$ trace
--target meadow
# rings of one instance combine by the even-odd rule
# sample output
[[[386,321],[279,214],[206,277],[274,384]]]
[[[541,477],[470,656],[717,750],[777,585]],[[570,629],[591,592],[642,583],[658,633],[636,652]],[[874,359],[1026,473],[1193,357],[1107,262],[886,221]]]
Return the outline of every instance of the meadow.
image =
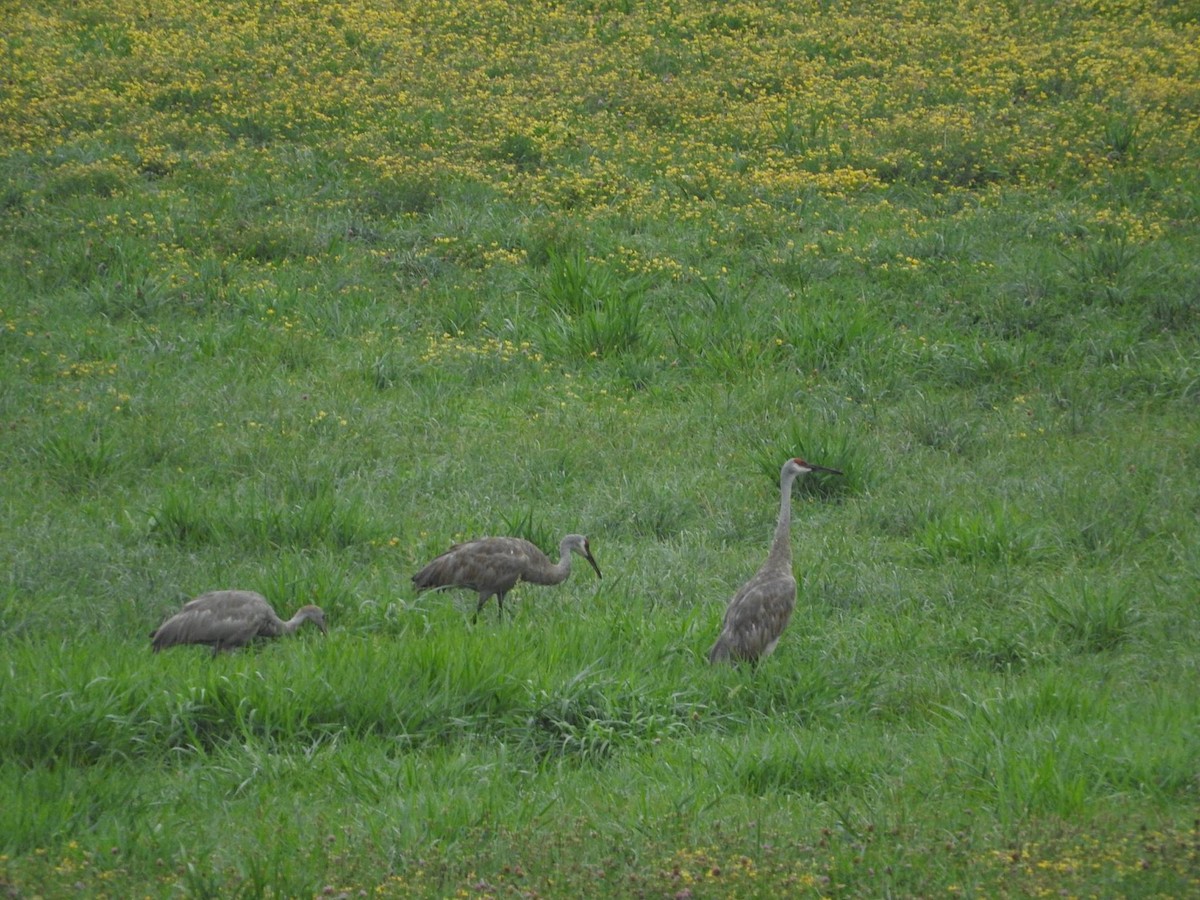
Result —
[[[0,82],[0,895],[14,897],[657,897],[1194,896],[1200,887],[1200,10],[1184,0],[1079,2],[492,0],[180,0],[170,3],[4,3]],[[799,454],[847,474],[797,483],[792,537],[798,607],[776,653],[755,670],[705,664],[729,596],[766,558],[783,460]],[[561,587],[520,586],[471,625],[472,592],[413,593],[410,575],[457,539],[516,533],[551,551],[565,532],[588,534],[604,579],[581,564]],[[225,586],[262,591],[285,617],[306,602],[323,606],[331,626],[217,658],[197,647],[151,654],[148,634],[189,596]]]

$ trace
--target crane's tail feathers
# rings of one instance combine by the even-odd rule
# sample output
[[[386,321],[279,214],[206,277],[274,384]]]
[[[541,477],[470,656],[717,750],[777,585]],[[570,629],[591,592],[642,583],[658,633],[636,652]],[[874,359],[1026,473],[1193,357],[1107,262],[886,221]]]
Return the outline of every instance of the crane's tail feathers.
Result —
[[[726,661],[730,659],[730,650],[723,634],[718,639],[711,648],[708,655],[708,660],[710,664]]]
[[[414,577],[415,589],[417,593],[427,592],[432,593],[447,590],[458,587],[454,584],[418,583]]]

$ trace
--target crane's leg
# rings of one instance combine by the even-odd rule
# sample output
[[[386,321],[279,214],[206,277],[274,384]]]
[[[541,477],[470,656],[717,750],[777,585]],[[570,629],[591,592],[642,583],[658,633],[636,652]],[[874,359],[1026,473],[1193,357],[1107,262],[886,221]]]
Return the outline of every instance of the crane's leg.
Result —
[[[497,594],[498,614],[498,621],[503,621],[503,602],[506,592],[501,592]]]
[[[493,594],[486,592],[481,592],[480,595],[476,610],[472,618],[472,624],[475,624],[479,613],[483,608],[487,601]]]

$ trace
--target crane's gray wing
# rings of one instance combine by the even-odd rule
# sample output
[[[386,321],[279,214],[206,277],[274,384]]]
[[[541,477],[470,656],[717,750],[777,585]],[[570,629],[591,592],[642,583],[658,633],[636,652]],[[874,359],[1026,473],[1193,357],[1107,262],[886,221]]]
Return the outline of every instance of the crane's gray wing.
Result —
[[[712,650],[717,659],[729,656],[740,659],[756,659],[773,647],[788,624],[795,604],[796,582],[790,574],[774,574],[764,577],[755,577],[738,591],[727,609],[718,643]]]
[[[192,643],[205,644],[223,648],[241,646],[260,634],[271,636],[271,619],[258,614],[247,615],[237,615],[238,610],[230,610],[203,604],[190,608],[186,607],[166,621],[153,635],[153,648],[156,650],[175,645]]]
[[[456,545],[433,560],[412,577],[417,590],[450,586],[464,587],[479,590],[506,591],[516,582],[529,558],[531,551],[540,553],[532,544],[516,538],[495,537],[466,542]]]

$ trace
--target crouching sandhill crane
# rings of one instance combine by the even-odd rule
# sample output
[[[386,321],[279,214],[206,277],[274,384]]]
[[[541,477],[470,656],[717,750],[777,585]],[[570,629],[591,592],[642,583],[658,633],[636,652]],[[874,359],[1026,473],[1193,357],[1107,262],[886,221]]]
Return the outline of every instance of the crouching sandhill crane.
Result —
[[[839,470],[813,464],[799,458],[787,460],[782,468],[780,510],[772,544],[767,559],[757,573],[738,590],[728,605],[720,635],[708,654],[710,663],[748,661],[755,663],[773,651],[793,612],[796,594],[796,583],[791,566],[790,525],[791,490],[794,480],[800,475],[815,471],[842,474]]]
[[[537,547],[529,541],[513,537],[488,537],[457,544],[430,562],[411,578],[417,591],[453,587],[467,588],[478,592],[479,598],[473,622],[491,596],[496,595],[499,618],[503,619],[503,603],[506,595],[519,580],[541,585],[556,585],[566,580],[571,571],[571,552],[577,553],[589,562],[599,578],[603,576],[591,553],[587,538],[577,534],[567,534],[561,541],[559,547],[560,560],[556,565]]]
[[[290,620],[282,621],[263,596],[255,592],[238,590],[220,590],[205,593],[186,603],[179,612],[167,619],[152,635],[152,647],[155,652],[177,644],[198,644],[211,645],[213,654],[243,646],[255,638],[273,638],[294,632],[303,622],[312,621],[324,634],[326,630],[324,613],[318,606],[304,605]]]

